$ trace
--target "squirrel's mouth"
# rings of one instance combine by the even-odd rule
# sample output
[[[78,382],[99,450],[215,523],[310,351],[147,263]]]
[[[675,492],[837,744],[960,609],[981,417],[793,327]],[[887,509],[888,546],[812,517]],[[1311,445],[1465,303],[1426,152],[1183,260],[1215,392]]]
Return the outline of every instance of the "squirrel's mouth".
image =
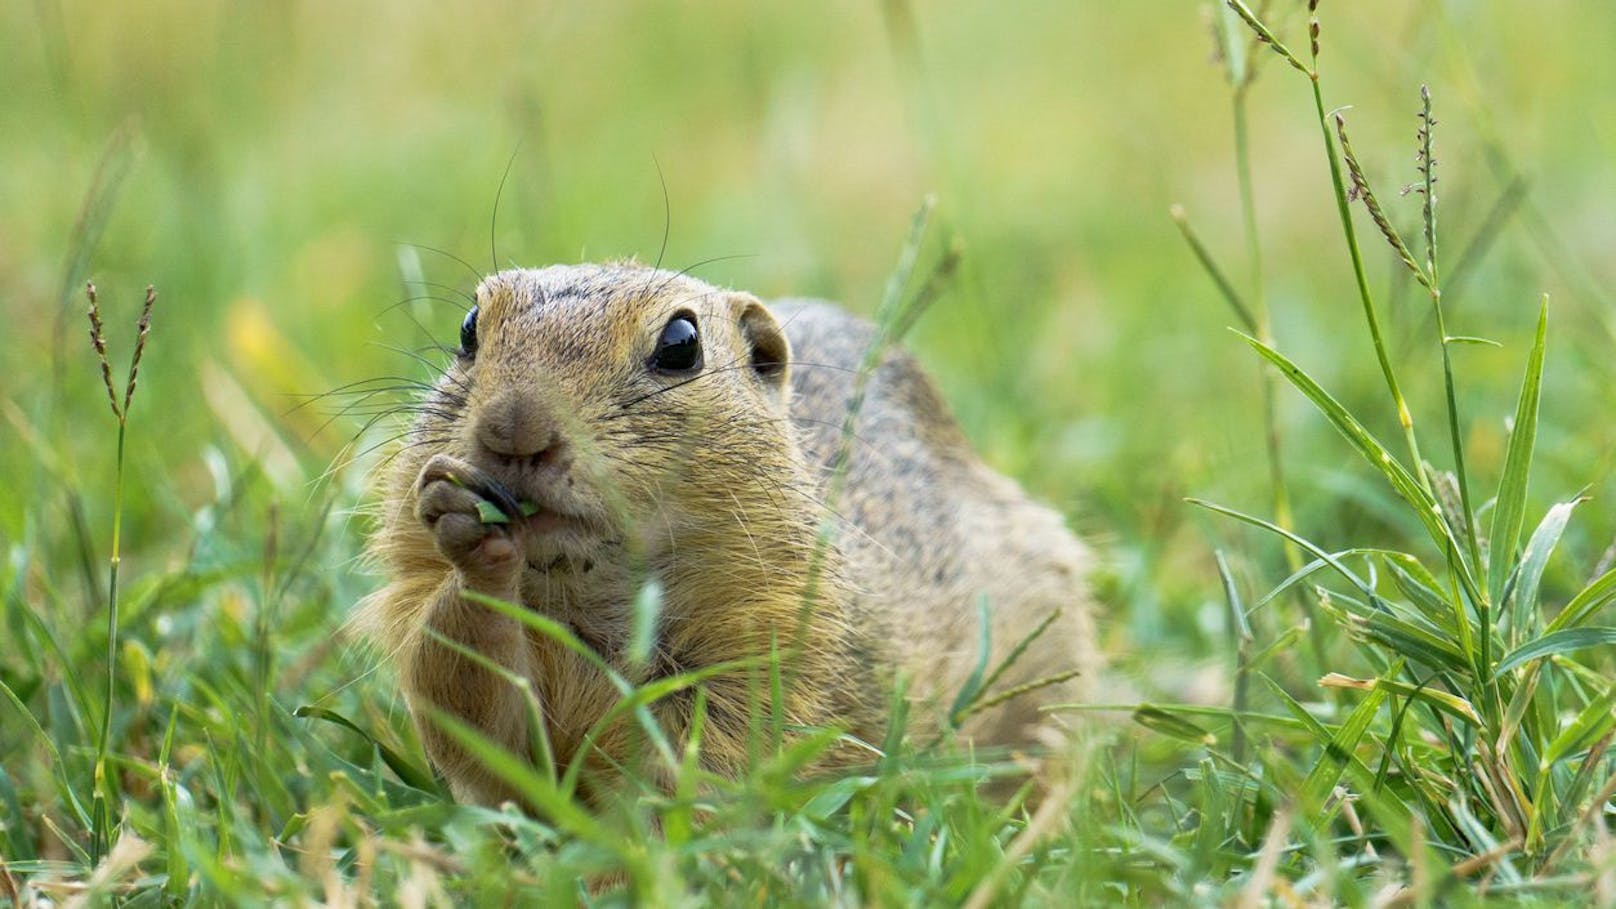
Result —
[[[525,532],[542,535],[548,535],[579,530],[583,522],[575,516],[557,511],[540,509],[534,513],[520,519],[517,523]]]
[[[523,548],[529,571],[547,575],[568,571],[586,573],[592,569],[602,551],[621,544],[620,534],[615,540],[607,522],[595,516],[557,484],[533,481],[528,477],[505,475],[468,463],[457,483],[477,493],[483,499],[478,510],[484,523],[505,525]]]
[[[542,507],[512,523],[524,545],[528,570],[547,575],[562,573],[584,574],[592,570],[606,549],[621,545],[621,540],[612,538],[600,523],[582,515]]]
[[[526,549],[527,571],[552,578],[559,575],[587,575],[604,561],[605,550],[621,546],[621,541],[594,541],[590,546],[554,545],[560,541],[546,541],[541,538],[529,537]]]

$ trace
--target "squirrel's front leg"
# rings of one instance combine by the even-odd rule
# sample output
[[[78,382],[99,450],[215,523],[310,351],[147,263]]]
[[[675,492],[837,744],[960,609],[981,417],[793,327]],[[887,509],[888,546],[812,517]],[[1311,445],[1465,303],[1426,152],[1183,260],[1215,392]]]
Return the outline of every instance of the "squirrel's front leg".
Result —
[[[419,476],[417,516],[434,535],[436,546],[453,567],[426,607],[424,628],[482,656],[522,678],[530,678],[532,654],[521,623],[465,596],[468,591],[513,603],[520,603],[520,579],[526,562],[519,542],[505,526],[481,523],[478,514],[479,495],[452,480],[473,475],[469,467],[452,457],[438,454],[427,463]],[[490,804],[517,797],[512,790],[489,772],[480,760],[460,746],[430,715],[432,709],[443,711],[478,731],[484,738],[517,755],[527,755],[530,746],[527,698],[517,686],[423,631],[406,647],[402,671],[419,731],[430,759],[449,781],[458,800]]]

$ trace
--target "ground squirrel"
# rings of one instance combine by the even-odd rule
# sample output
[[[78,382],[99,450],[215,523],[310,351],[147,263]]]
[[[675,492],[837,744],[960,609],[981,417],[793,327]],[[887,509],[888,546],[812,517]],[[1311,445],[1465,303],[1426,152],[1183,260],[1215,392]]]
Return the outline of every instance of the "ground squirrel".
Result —
[[[526,606],[566,626],[631,682],[789,651],[782,714],[792,726],[838,726],[868,743],[882,742],[896,674],[907,675],[918,720],[939,715],[970,675],[979,654],[979,601],[988,601],[994,662],[1058,608],[1059,616],[994,687],[999,690],[1075,669],[1079,676],[974,715],[963,730],[979,744],[1026,744],[1049,722],[1038,705],[1080,697],[1098,665],[1084,578],[1092,556],[1055,515],[978,461],[933,385],[907,353],[890,350],[868,380],[839,499],[827,505],[823,495],[873,326],[822,302],[788,301],[772,305],[677,274],[627,263],[503,271],[480,283],[453,362],[419,406],[403,446],[382,471],[382,514],[370,550],[389,582],[361,605],[360,621],[394,659],[429,756],[459,799],[491,804],[514,793],[427,717],[426,704],[453,715],[514,753],[532,754],[529,702],[511,682],[443,644],[440,635],[531,681],[556,761],[572,761],[590,727],[620,699],[603,674],[574,652],[463,595],[467,589]],[[760,688],[756,669],[737,669],[705,680],[707,712],[700,757],[709,770],[732,775],[743,769]],[[626,658],[636,597],[649,579],[660,585],[660,611],[651,658],[632,664]],[[694,705],[689,690],[651,707],[672,741],[681,742]],[[611,727],[595,741],[599,767],[620,760],[634,733],[631,719]],[[487,523],[489,499],[510,522]]]

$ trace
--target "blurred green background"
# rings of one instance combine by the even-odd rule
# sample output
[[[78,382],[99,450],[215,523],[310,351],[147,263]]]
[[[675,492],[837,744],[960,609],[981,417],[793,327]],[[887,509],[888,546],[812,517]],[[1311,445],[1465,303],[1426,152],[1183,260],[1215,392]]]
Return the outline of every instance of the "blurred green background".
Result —
[[[1190,494],[1270,514],[1256,357],[1224,328],[1235,321],[1167,216],[1178,202],[1239,287],[1251,287],[1235,174],[1229,89],[1215,60],[1207,10],[1194,2],[470,3],[5,2],[0,3],[0,356],[0,536],[64,567],[105,558],[114,433],[84,332],[81,280],[98,282],[119,363],[146,283],[161,293],[131,424],[125,571],[162,571],[216,533],[260,541],[271,501],[287,541],[312,538],[326,501],[337,502],[328,543],[312,556],[332,586],[305,621],[329,632],[368,582],[353,562],[363,525],[342,517],[361,495],[365,465],[339,457],[361,424],[301,398],[375,376],[429,374],[399,350],[453,340],[461,315],[449,299],[490,267],[494,197],[510,161],[492,238],[501,267],[631,256],[664,264],[765,296],[820,295],[871,313],[914,211],[928,193],[940,200],[931,242],[963,244],[963,270],[910,338],[988,460],[1067,513],[1106,553],[1106,645],[1119,665],[1214,659],[1224,638],[1212,549],[1224,546],[1254,589],[1283,576],[1276,546],[1181,502]],[[1502,342],[1456,351],[1477,477],[1493,482],[1539,295],[1552,294],[1549,372],[1534,504],[1588,490],[1557,583],[1584,578],[1616,532],[1612,399],[1616,212],[1616,13],[1574,2],[1324,2],[1326,105],[1349,105],[1354,144],[1397,222],[1415,236],[1419,201],[1395,193],[1413,178],[1418,86],[1428,82],[1436,99],[1446,272],[1479,233],[1488,238],[1452,296],[1451,330]],[[1266,287],[1279,345],[1388,435],[1396,434],[1352,287],[1306,80],[1264,52],[1249,118]],[[1280,413],[1298,526],[1327,546],[1392,536],[1384,495],[1303,401],[1282,390]],[[1442,464],[1440,374],[1426,309],[1363,221],[1372,277],[1430,455]],[[1301,3],[1273,3],[1274,19],[1300,36]],[[227,526],[197,516],[224,501],[248,501]],[[359,451],[388,432],[359,435]]]

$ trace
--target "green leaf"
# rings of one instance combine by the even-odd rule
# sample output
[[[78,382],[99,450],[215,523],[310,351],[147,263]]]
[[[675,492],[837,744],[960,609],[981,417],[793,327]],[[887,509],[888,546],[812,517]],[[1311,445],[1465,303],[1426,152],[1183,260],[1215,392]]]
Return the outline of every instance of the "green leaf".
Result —
[[[1293,718],[1274,714],[1266,714],[1251,712],[1236,712],[1232,708],[1223,706],[1187,704],[1155,705],[1145,704],[1130,709],[1148,708],[1157,711],[1167,712],[1176,717],[1206,717],[1229,722],[1237,719],[1250,725],[1258,725],[1292,731],[1309,731],[1318,725],[1315,720],[1303,725]],[[1048,711],[1095,712],[1115,712],[1131,708],[1115,705],[1076,704],[1046,705]],[[1272,680],[1255,671],[1252,676],[1265,678],[1272,685]]]
[[[1542,674],[1540,670],[1542,663],[1533,665],[1515,687],[1510,699],[1499,729],[1497,749],[1502,753],[1509,748],[1526,715],[1537,690]]]
[[[1255,338],[1239,334],[1249,345],[1278,369],[1336,428],[1371,466],[1381,473],[1400,497],[1409,505],[1440,550],[1452,552],[1459,579],[1476,600],[1481,600],[1468,565],[1463,561],[1462,548],[1443,519],[1438,503],[1409,470],[1343,406],[1294,363],[1274,349]]]
[[[50,763],[57,789],[72,810],[74,815],[85,826],[89,826],[90,816],[66,775],[66,767],[54,739],[42,726],[23,701],[4,681],[0,678],[0,692],[26,722],[33,732],[35,737],[51,758]]]
[[[601,671],[621,694],[627,695],[632,688],[593,648],[584,643],[566,626],[533,610],[513,604],[477,591],[463,589],[462,596],[467,600],[477,603],[514,620],[532,630],[542,634],[576,654]]]
[[[1259,672],[1256,676],[1263,681],[1292,714],[1302,730],[1323,741],[1331,739],[1334,735],[1299,702],[1271,677]],[[1363,772],[1368,773],[1367,766]]]
[[[61,755],[52,736],[46,731],[21,698],[0,678],[0,692],[22,718],[33,732],[35,739],[49,752],[53,766],[61,766]]]
[[[0,765],[0,810],[0,841],[0,845],[6,849],[4,854],[13,860],[32,860],[35,856],[34,844],[31,837],[22,834],[29,829],[26,816],[23,812],[16,789],[4,767]]]
[[[1291,626],[1273,638],[1271,642],[1252,654],[1246,671],[1253,671],[1263,666],[1277,654],[1289,654],[1290,649],[1307,633],[1307,624],[1305,619],[1302,624]]]
[[[1468,618],[1462,607],[1450,602],[1441,591],[1432,585],[1433,579],[1421,578],[1405,570],[1393,560],[1387,560],[1386,564],[1397,587],[1426,620],[1442,632],[1451,635],[1455,633],[1454,621],[1468,622]]]
[[[1547,634],[1515,650],[1501,660],[1492,675],[1493,680],[1516,668],[1535,659],[1616,643],[1616,627],[1591,627],[1566,629]]]
[[[1579,498],[1552,506],[1530,538],[1517,568],[1514,589],[1511,595],[1512,610],[1510,631],[1512,636],[1517,636],[1536,624],[1530,620],[1540,615],[1537,599],[1541,580],[1548,558],[1558,543],[1569,520],[1572,510],[1584,499]]]
[[[21,613],[23,619],[32,629],[43,644],[55,657],[57,670],[66,683],[66,692],[69,696],[63,700],[65,719],[70,721],[79,739],[88,739],[89,733],[84,723],[84,716],[94,717],[98,709],[98,702],[91,698],[81,680],[80,671],[83,661],[69,656],[62,646],[55,633],[46,622],[43,614],[33,609],[24,609]],[[28,655],[37,662],[43,654],[33,648],[23,648],[35,652]],[[58,728],[53,722],[53,728]]]
[[[843,733],[835,728],[802,729],[802,734],[787,739],[784,747],[758,768],[758,776],[763,778],[788,779],[800,775],[820,759],[843,738]]]
[[[1386,697],[1386,690],[1376,685],[1359,703],[1329,742],[1324,753],[1302,785],[1300,804],[1308,811],[1322,805],[1345,771],[1349,762],[1355,760],[1354,753]],[[1391,679],[1401,672],[1404,661],[1399,657],[1381,678]]]
[[[857,794],[867,789],[878,781],[879,777],[869,776],[848,776],[834,781],[823,788],[817,793],[802,807],[801,812],[804,816],[821,821],[826,820],[839,811]]]
[[[1529,472],[1536,440],[1546,336],[1547,300],[1546,296],[1540,306],[1536,336],[1522,385],[1504,468],[1495,502],[1489,546],[1488,587],[1491,601],[1498,602],[1515,555],[1515,549],[1522,529]]]
[[[167,840],[166,853],[168,877],[163,887],[172,905],[181,905],[189,887],[189,869],[183,845],[183,828],[179,805],[182,795],[171,769],[172,747],[178,719],[178,704],[171,707],[158,762],[161,769],[158,778],[162,795],[164,830]]]
[[[1131,713],[1134,722],[1167,736],[1209,747],[1216,744],[1217,738],[1205,728],[1167,709],[1148,704],[1141,704]]]
[[[1550,788],[1552,772],[1559,763],[1592,744],[1616,726],[1616,684],[1611,684],[1601,696],[1593,700],[1579,713],[1578,717],[1561,731],[1545,751],[1538,776],[1534,799],[1537,810],[1533,812],[1529,822],[1526,843],[1528,849],[1540,848],[1545,826],[1552,826],[1554,819],[1545,817],[1553,804],[1565,805]]]
[[[1616,598],[1616,568],[1613,568],[1584,589],[1547,625],[1545,632],[1552,633],[1565,628],[1578,626],[1598,612],[1602,608]]]
[[[1311,542],[1284,528],[1263,519],[1197,498],[1187,498],[1186,502],[1264,529],[1288,539],[1317,559],[1328,565],[1372,600],[1377,598],[1372,588],[1349,569],[1337,558]]]
[[[512,670],[484,654],[446,636],[435,629],[428,627],[424,631],[430,639],[503,681],[521,696],[528,722],[529,753],[537,766],[553,780],[557,763],[542,706],[528,677]]]
[[[427,714],[431,721],[475,758],[491,773],[513,789],[558,827],[621,858],[629,844],[621,838],[612,834],[587,811],[523,758],[509,752],[446,711],[428,708]]]
[[[1319,680],[1321,687],[1361,690],[1378,689],[1408,699],[1420,700],[1478,727],[1482,724],[1482,720],[1468,700],[1448,692],[1435,689],[1428,686],[1418,686],[1386,677],[1368,680],[1356,679],[1337,673],[1330,673]]]
[[[1325,567],[1330,567],[1332,563],[1321,559],[1314,559],[1294,572],[1256,601],[1244,614],[1248,617],[1284,594],[1296,585]],[[1404,559],[1413,560],[1414,556],[1372,547],[1364,547],[1338,551],[1329,554],[1337,563],[1351,557],[1365,555],[1381,555],[1388,559]]]
[[[569,791],[573,790],[598,740],[617,720],[626,715],[632,715],[668,768],[675,768],[681,763],[672,742],[649,709],[650,705],[679,692],[699,686],[707,681],[727,675],[739,673],[750,664],[745,659],[717,663],[658,679],[626,693],[591,725],[579,740],[579,745],[563,776],[564,787]]]
[[[395,751],[337,712],[317,706],[305,705],[293,710],[293,716],[301,718],[315,718],[343,727],[357,734],[376,749],[384,762],[404,782],[414,788],[431,793],[447,795],[430,773],[417,767]]]
[[[1342,597],[1335,597],[1322,606],[1356,637],[1371,639],[1397,653],[1432,667],[1467,674],[1472,671],[1472,665],[1450,636],[1422,618],[1400,607],[1370,608]]]
[[[990,656],[991,631],[987,599],[985,595],[978,598],[979,635],[978,650],[976,662],[972,672],[957,695],[950,710],[949,716],[951,724],[957,727],[964,717],[966,709],[982,694],[982,685]]]
[[[626,657],[631,665],[643,665],[648,659],[654,642],[662,603],[662,585],[653,578],[642,586],[634,602],[634,620]]]
[[[1558,735],[1545,752],[1543,761],[1545,769],[1588,746],[1616,725],[1616,712],[1611,708],[1616,707],[1616,684],[1612,684],[1602,695],[1589,703],[1573,722]]]

